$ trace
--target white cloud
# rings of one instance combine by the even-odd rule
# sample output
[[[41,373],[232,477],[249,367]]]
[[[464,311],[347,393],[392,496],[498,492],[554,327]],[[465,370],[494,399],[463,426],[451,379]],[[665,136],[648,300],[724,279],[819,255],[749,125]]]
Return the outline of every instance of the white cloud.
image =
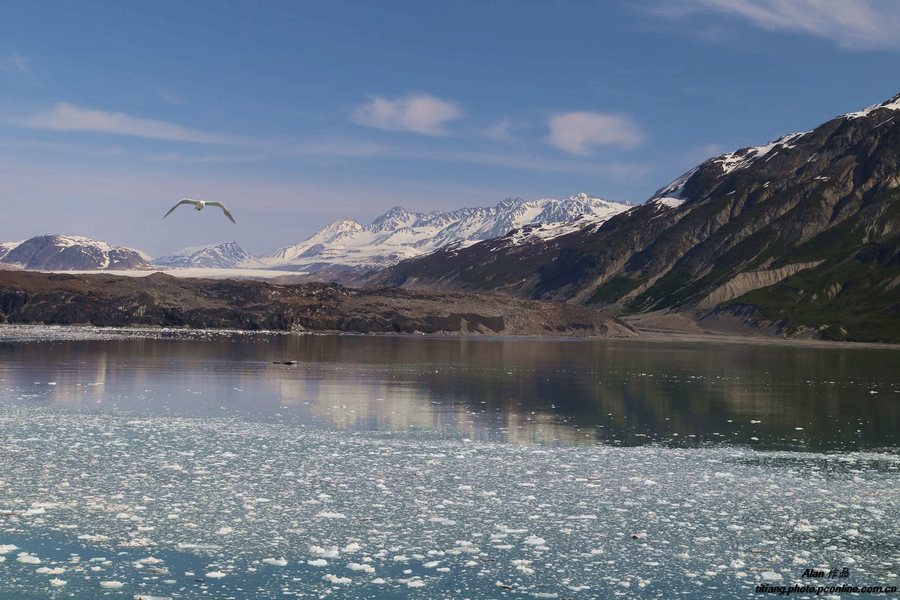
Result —
[[[15,124],[26,127],[62,131],[77,131],[107,133],[165,140],[212,144],[222,144],[235,143],[236,139],[226,136],[206,133],[159,120],[135,117],[122,113],[115,113],[83,108],[65,103],[59,102],[52,109],[9,121]]]
[[[388,131],[408,131],[428,135],[446,135],[445,124],[460,118],[463,114],[461,109],[454,103],[443,100],[427,94],[414,94],[403,98],[391,100],[383,97],[375,97],[368,103],[357,108],[352,115],[352,120],[358,124]]]
[[[552,145],[574,155],[591,155],[593,146],[614,145],[626,148],[634,147],[643,140],[643,134],[637,124],[629,117],[620,115],[585,112],[572,112],[551,116],[548,122],[550,133],[547,141]]]
[[[668,0],[651,6],[650,12],[663,17],[675,19],[699,13],[718,13],[737,17],[747,20],[757,27],[771,31],[789,31],[813,35],[832,40],[842,47],[850,49],[900,49],[900,3],[892,0]]]

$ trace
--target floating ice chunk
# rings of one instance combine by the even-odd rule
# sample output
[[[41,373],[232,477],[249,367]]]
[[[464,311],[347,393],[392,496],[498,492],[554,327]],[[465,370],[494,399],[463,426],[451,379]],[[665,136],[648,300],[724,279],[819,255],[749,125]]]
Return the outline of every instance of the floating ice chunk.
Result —
[[[559,597],[557,593],[545,592],[534,592],[530,595],[537,598],[550,598],[550,599]]]
[[[371,581],[372,584],[381,585],[386,583],[386,581],[382,578],[377,578]]]
[[[124,587],[124,583],[117,581],[101,581],[99,585],[104,588],[116,589]]]
[[[206,577],[215,579],[222,578],[226,576],[226,574],[220,571],[212,571],[206,573]]]
[[[374,574],[375,570],[371,565],[352,562],[348,564],[348,568],[355,571],[361,571],[368,574]]]
[[[340,513],[323,511],[316,515],[316,518],[340,519],[348,518],[344,514]]]
[[[542,546],[546,544],[546,540],[539,537],[534,536],[528,538],[523,542],[525,545],[538,546]]]
[[[527,575],[531,575],[535,572],[534,569],[524,565],[517,565],[516,569]]]
[[[219,529],[216,533],[218,535],[225,535],[230,534],[234,531],[232,527],[224,526]]]
[[[407,586],[411,588],[418,588],[425,587],[426,584],[424,580],[418,579],[413,579],[407,582]]]
[[[12,552],[19,549],[17,546],[10,544],[2,544],[4,545],[0,545],[0,554],[4,554]]]
[[[275,566],[282,566],[282,567],[287,565],[287,560],[283,558],[278,559],[272,558],[264,558],[262,561],[263,563]]]
[[[766,581],[781,581],[783,578],[781,574],[777,572],[773,571],[763,571],[761,574],[762,579]]]
[[[423,566],[425,568],[429,568],[429,569],[437,567],[440,563],[440,561],[432,561],[430,562],[424,563]]]
[[[22,552],[17,555],[17,562],[28,564],[40,564],[41,562],[40,558],[37,557],[26,552]]]
[[[165,597],[153,596],[141,594],[137,594],[133,596],[133,600],[172,600],[172,597]]]
[[[856,529],[849,529],[845,531],[844,530],[843,535],[846,536],[851,537],[855,537],[859,535],[859,531]]]
[[[63,580],[58,578],[54,578],[49,581],[50,585],[57,587],[65,586],[67,584],[67,580]]]
[[[327,574],[322,577],[322,579],[329,582],[333,584],[341,584],[346,585],[352,583],[352,579],[345,577],[339,577],[332,574]]]
[[[48,568],[50,567],[41,567],[36,570],[37,573],[51,575],[58,575],[63,573],[67,570],[62,567]]]
[[[802,532],[806,533],[814,531],[816,528],[815,526],[811,525],[809,521],[805,519],[801,519],[798,523],[793,529],[798,532]]]
[[[680,554],[675,554],[674,557],[679,559],[686,560],[690,559],[690,558],[689,554],[685,553],[678,553]]]
[[[324,559],[312,559],[314,560],[309,560],[308,559],[307,564],[314,567],[324,567],[328,565],[328,562]]]
[[[343,548],[343,553],[353,553],[357,552],[361,550],[361,546],[357,542],[352,542]]]

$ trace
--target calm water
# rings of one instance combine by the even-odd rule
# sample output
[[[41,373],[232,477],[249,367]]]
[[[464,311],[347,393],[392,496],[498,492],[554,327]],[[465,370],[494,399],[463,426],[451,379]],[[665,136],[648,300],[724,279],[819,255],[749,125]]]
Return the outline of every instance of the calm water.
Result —
[[[756,585],[836,584],[801,578],[804,568],[849,568],[849,585],[897,585],[900,566],[900,379],[895,350],[654,343],[267,335],[155,335],[156,339],[64,340],[52,334],[0,341],[0,555],[0,598],[88,597],[257,598],[291,597],[438,598],[758,597]]]
[[[587,443],[642,444],[653,442],[686,445],[713,443],[745,444],[753,447],[823,451],[900,448],[900,353],[889,350],[805,348],[730,345],[341,336],[236,335],[196,339],[150,339],[0,343],[0,401],[29,406],[55,406],[130,413],[298,420],[324,427],[358,430],[437,430],[474,439],[559,445]],[[293,366],[271,364],[279,360],[298,360]]]

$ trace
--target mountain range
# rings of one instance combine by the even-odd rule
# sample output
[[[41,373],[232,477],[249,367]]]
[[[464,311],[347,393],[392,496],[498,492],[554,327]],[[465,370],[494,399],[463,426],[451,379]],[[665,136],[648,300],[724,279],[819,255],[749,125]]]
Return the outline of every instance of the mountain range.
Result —
[[[664,310],[686,312],[705,322],[724,320],[747,329],[773,328],[783,335],[806,335],[841,340],[900,341],[900,112],[900,95],[885,102],[835,118],[807,132],[788,135],[762,146],[745,148],[707,160],[653,195],[648,201],[601,224],[548,240],[533,240],[525,244],[508,243],[525,230],[459,249],[442,249],[429,256],[404,262],[367,279],[372,283],[474,290],[498,290],[521,297],[571,302],[638,314]]]
[[[76,236],[45,235],[22,242],[0,244],[0,263],[15,264],[31,269],[56,270],[125,269],[146,268],[151,265],[180,268],[273,269],[312,273],[366,272],[393,265],[405,259],[421,256],[443,247],[464,247],[530,224],[542,224],[533,234],[545,238],[557,236],[590,223],[599,224],[614,215],[629,209],[632,205],[579,194],[562,200],[546,198],[537,200],[507,199],[493,207],[465,208],[448,212],[415,213],[396,206],[366,226],[345,217],[323,228],[302,242],[275,250],[258,257],[252,256],[235,242],[188,248],[153,259],[140,252]]]
[[[601,223],[613,216],[629,209],[632,205],[579,194],[563,200],[546,198],[538,200],[507,199],[493,207],[465,208],[449,212],[436,211],[425,214],[412,212],[396,206],[366,226],[346,218],[332,223],[301,243],[276,250],[259,258],[263,263],[273,268],[312,271],[336,266],[364,271],[386,267],[407,259],[428,254],[440,248],[459,248],[502,235],[514,229],[533,223],[554,224],[568,223],[579,218],[591,223]]]

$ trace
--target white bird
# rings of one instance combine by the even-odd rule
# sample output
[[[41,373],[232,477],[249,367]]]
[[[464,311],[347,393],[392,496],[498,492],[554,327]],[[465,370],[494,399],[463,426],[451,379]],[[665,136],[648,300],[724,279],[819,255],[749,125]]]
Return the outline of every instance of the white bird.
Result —
[[[196,200],[184,198],[169,210],[164,217],[165,218],[175,210],[179,206],[183,204],[192,204],[198,212],[206,206],[213,206],[221,208],[226,216],[231,222],[236,224],[235,220],[226,207],[221,202],[215,201]]]

